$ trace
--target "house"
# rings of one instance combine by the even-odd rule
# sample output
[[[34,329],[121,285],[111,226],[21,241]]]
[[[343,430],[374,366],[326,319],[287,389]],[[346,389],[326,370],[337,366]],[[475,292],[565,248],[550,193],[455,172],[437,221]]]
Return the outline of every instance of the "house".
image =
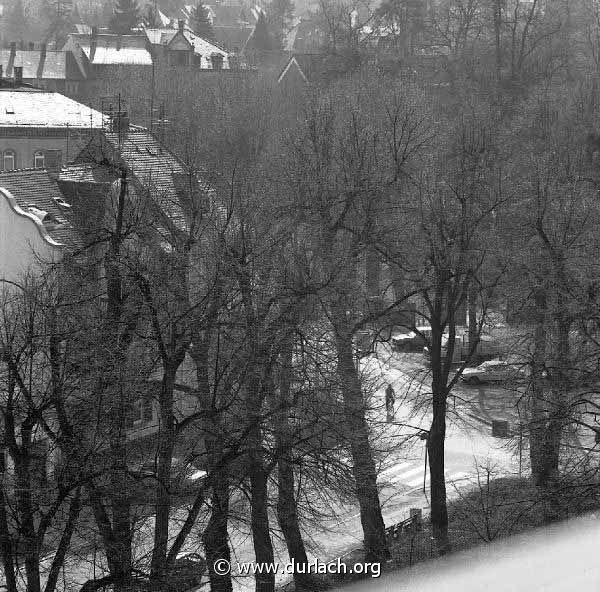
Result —
[[[87,75],[83,62],[72,52],[68,51],[48,50],[46,44],[41,44],[38,50],[34,48],[32,43],[27,50],[17,49],[17,44],[12,42],[9,49],[0,49],[0,66],[5,77],[14,77],[15,68],[22,68],[21,75],[22,81],[47,90],[58,92],[77,97],[82,91]]]
[[[91,233],[105,239],[102,223],[113,211],[115,192],[119,192],[122,171],[127,171],[128,206],[133,206],[138,224],[132,240],[141,241],[141,252],[148,256],[168,256],[173,240],[190,232],[190,220],[197,208],[202,209],[202,223],[210,224],[211,217],[207,215],[215,196],[207,184],[170,152],[148,131],[131,125],[123,113],[115,113],[103,129],[96,130],[73,163],[60,167],[58,158],[54,158],[51,171],[35,169],[0,173],[0,278],[17,281],[20,274],[37,261],[59,261],[67,250],[75,248],[101,268],[106,240],[91,245]],[[162,371],[146,338],[133,342],[131,361],[140,372],[128,393],[127,432],[129,460],[132,471],[154,459],[159,422],[158,396],[161,388]],[[178,421],[200,411],[198,398],[194,394],[198,387],[195,366],[188,354],[175,376],[175,413]],[[183,458],[183,448],[188,459],[191,453],[201,459],[205,454],[203,438],[192,422],[178,441],[175,454]],[[37,445],[44,471],[51,471],[61,464],[62,450],[48,446],[43,433]],[[98,273],[93,281],[106,282],[105,273]],[[194,475],[204,474],[197,466]],[[149,330],[140,319],[145,333]]]
[[[251,35],[262,8],[256,4],[248,6],[235,1],[226,1],[224,2],[210,2],[204,4],[211,22],[215,41],[220,46],[230,52],[235,53],[242,53]],[[183,7],[180,12],[179,17],[183,19],[187,26],[191,25],[191,16],[194,5],[189,4]]]
[[[56,158],[63,164],[74,158],[88,142],[91,134],[103,127],[103,114],[59,93],[28,87],[22,83],[20,67],[16,67],[15,78],[11,81],[4,80],[0,87],[0,170],[6,171],[25,168],[45,168],[51,159],[53,165]]]
[[[65,200],[51,172],[38,169],[0,172],[0,279],[18,282],[21,277],[39,263],[60,261],[66,251],[77,249],[80,243],[80,238],[70,221],[70,205]]]
[[[153,60],[156,65],[177,66],[194,66],[200,69],[213,70],[228,70],[231,66],[229,60],[228,52],[209,41],[195,35],[185,24],[183,20],[179,20],[177,29],[166,28],[152,29],[145,29],[145,33],[151,48]]]
[[[322,76],[325,66],[325,54],[294,54],[289,59],[277,79],[278,84],[282,86],[297,87],[301,87],[317,81]]]
[[[339,54],[314,53],[292,54],[276,79],[281,90],[293,92],[303,89],[310,85],[326,84],[330,81],[351,71],[356,65],[351,56],[347,56]]]
[[[215,194],[204,181],[169,151],[147,130],[130,126],[126,119],[116,114],[112,126],[93,137],[75,161],[61,169],[58,184],[65,198],[72,204],[74,220],[81,224],[83,236],[87,239],[89,232],[94,233],[100,226],[99,222],[110,208],[123,171],[127,172],[127,202],[135,211],[137,241],[142,241],[144,248],[158,257],[171,252],[174,242],[188,234],[193,226],[189,220],[202,211],[202,224],[209,224],[209,213],[215,201]],[[128,439],[147,442],[146,457],[152,449],[149,443],[158,431],[158,393],[160,389],[161,371],[158,367],[151,373],[142,392],[133,400]],[[198,399],[192,393],[197,386],[193,361],[187,356],[176,377],[176,414],[182,418],[198,411]],[[146,359],[145,346],[140,348],[140,360]],[[196,433],[194,437],[201,444]]]
[[[82,34],[76,33],[70,34],[68,40],[63,49],[79,54],[92,76],[110,73],[111,68],[120,67],[146,67],[150,69],[152,65],[152,57],[148,49],[145,35],[117,35],[110,33],[99,33],[97,27],[92,27],[90,34]]]
[[[216,42],[221,46],[234,53],[239,53],[244,51],[246,45],[254,30],[253,26],[243,24],[241,25],[213,25],[213,32]]]

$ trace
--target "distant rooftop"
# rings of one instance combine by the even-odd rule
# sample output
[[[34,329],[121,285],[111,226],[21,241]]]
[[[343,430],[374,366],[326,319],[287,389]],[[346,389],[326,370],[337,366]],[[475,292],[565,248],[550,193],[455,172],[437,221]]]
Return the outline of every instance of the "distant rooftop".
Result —
[[[14,54],[8,49],[2,49],[0,53],[0,63],[3,67],[4,75],[8,77],[13,76],[14,67],[23,67],[23,79],[48,79],[71,80],[81,80],[85,78],[85,74],[81,69],[71,52],[51,50],[44,51],[40,50],[17,50]]]
[[[183,32],[183,36],[191,46],[193,46],[194,53],[202,56],[204,62],[202,66],[208,68],[212,68],[212,63],[209,57],[213,54],[219,54],[223,56],[223,69],[229,69],[228,53],[221,47],[207,40],[196,35],[186,27]],[[167,28],[158,28],[150,29],[144,29],[148,40],[152,45],[159,46],[167,46],[179,32],[177,29]]]
[[[41,91],[37,89],[16,88],[0,88],[0,127],[28,127],[98,129],[103,128],[103,115],[98,111],[69,98],[59,93]]]
[[[95,65],[152,65],[152,58],[146,46],[146,35],[120,35],[99,33],[94,36],[85,34],[70,34],[70,41],[81,48],[89,61]],[[69,48],[69,42],[65,47]]]

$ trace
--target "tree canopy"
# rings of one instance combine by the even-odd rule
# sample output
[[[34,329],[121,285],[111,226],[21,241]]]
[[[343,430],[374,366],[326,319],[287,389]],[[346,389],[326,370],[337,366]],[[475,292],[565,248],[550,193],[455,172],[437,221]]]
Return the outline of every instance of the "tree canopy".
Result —
[[[112,17],[109,26],[112,32],[123,35],[131,33],[132,29],[138,25],[141,19],[138,6],[136,0],[116,0],[113,16]]]

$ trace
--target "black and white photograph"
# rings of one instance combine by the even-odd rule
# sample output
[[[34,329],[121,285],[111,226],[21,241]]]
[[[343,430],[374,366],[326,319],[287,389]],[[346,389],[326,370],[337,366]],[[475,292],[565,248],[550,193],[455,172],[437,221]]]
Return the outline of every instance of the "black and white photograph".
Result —
[[[600,592],[600,0],[0,0],[0,592]]]

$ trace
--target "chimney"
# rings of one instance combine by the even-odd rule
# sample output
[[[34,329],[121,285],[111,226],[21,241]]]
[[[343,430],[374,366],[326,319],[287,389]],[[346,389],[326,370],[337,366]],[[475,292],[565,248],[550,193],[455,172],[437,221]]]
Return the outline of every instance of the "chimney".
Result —
[[[186,20],[180,19],[178,21],[178,29],[179,33],[184,33],[185,21]]]
[[[121,134],[125,134],[129,131],[130,119],[127,111],[117,111],[112,115],[112,119],[111,132],[117,132]]]
[[[29,42],[29,50],[32,51],[35,49],[35,45],[34,42]]]
[[[45,168],[53,177],[57,177],[59,175],[62,165],[62,151],[57,149],[47,149],[45,152]]]
[[[236,54],[230,54],[228,57],[228,61],[230,70],[239,70],[240,68],[240,59],[238,55]]]
[[[90,49],[89,62],[93,62],[97,46],[98,27],[94,26],[91,28],[90,41]]]
[[[15,66],[14,69],[14,78],[15,86],[20,85],[22,85],[23,81],[23,67],[21,66]]]
[[[36,78],[41,79],[43,78],[44,71],[46,58],[47,48],[46,44],[42,43],[40,47],[40,57],[38,65],[37,73],[36,74]]]
[[[210,57],[212,64],[212,69],[215,70],[221,70],[223,65],[223,55],[219,53],[213,53]]]

